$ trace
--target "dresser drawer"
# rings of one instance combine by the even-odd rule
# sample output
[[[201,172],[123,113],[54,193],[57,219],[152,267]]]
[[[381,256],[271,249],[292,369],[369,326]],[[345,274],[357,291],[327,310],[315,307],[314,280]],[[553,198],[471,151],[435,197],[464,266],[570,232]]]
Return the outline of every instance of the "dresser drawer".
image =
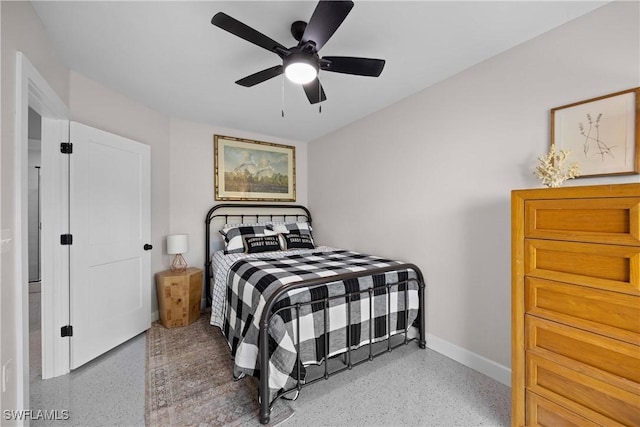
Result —
[[[640,245],[640,197],[623,197],[619,198],[599,198],[564,200],[533,200],[525,202],[525,236],[535,238],[627,245]]]
[[[525,311],[529,314],[563,323],[604,335],[636,345],[640,345],[640,297],[574,285],[527,277],[525,281]]]
[[[635,295],[640,295],[640,247],[567,242],[549,240],[525,239],[525,274],[529,276],[565,282]]]
[[[534,427],[542,426],[547,427],[597,427],[598,425],[577,414],[576,414],[557,404],[539,396],[527,390],[526,395],[526,425]]]
[[[640,347],[638,346],[554,322],[527,315],[525,319],[526,348],[528,352],[537,354],[564,365],[571,366],[595,378],[599,378],[620,388],[637,394],[640,403]]]
[[[638,394],[623,390],[606,382],[546,359],[530,352],[526,353],[526,386],[530,391],[555,402],[561,406],[600,425],[616,425],[635,426],[640,425],[640,398]]]

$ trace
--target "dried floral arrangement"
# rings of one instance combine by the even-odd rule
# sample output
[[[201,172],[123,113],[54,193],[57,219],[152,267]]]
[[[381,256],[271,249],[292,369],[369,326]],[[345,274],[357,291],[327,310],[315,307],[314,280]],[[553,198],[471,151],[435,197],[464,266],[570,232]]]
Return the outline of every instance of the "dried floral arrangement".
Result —
[[[580,175],[579,166],[576,162],[569,164],[567,170],[564,169],[564,165],[571,151],[566,150],[560,150],[557,154],[555,148],[555,144],[552,144],[549,153],[542,157],[537,158],[540,163],[536,168],[534,174],[541,180],[542,184],[546,185],[549,187],[560,187],[565,180],[575,178]]]

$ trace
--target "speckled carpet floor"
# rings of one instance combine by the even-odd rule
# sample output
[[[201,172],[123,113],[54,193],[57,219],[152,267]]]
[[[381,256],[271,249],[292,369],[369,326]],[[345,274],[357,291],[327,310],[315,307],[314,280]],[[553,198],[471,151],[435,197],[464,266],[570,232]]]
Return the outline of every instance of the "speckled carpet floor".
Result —
[[[245,378],[239,381],[233,381],[230,352],[222,332],[216,327],[209,325],[209,317],[205,312],[196,322],[188,326],[168,329],[156,321],[147,332],[147,353],[145,417],[147,426],[255,426],[259,425],[258,414],[258,381],[254,378]],[[294,413],[288,402],[280,401],[273,406],[270,425],[275,425],[289,418]]]
[[[353,427],[423,426],[434,427],[473,427],[477,426],[504,427],[510,426],[510,388],[441,354],[430,349],[422,350],[414,342],[327,380],[319,382],[302,390],[297,400],[287,402],[296,411],[293,416],[282,423],[282,427],[348,426]]]

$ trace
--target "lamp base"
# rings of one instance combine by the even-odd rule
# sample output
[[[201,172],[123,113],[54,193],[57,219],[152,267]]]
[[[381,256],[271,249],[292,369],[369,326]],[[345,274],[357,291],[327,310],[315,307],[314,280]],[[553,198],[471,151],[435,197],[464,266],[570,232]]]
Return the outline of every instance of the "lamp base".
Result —
[[[187,264],[185,260],[181,254],[176,254],[170,267],[171,271],[178,272],[182,272],[186,271],[187,267]]]

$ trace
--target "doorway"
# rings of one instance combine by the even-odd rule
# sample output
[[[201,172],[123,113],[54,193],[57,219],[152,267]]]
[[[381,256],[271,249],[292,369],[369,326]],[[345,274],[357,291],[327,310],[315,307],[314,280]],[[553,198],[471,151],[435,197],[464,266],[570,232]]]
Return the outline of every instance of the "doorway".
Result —
[[[65,284],[68,277],[68,254],[59,245],[60,236],[68,223],[66,187],[62,185],[67,173],[66,166],[50,161],[59,150],[60,141],[68,141],[68,109],[45,80],[21,52],[16,52],[16,127],[14,144],[15,156],[15,181],[18,201],[15,205],[14,224],[15,249],[17,262],[13,265],[17,300],[16,333],[20,338],[16,344],[16,388],[18,405],[17,410],[30,409],[30,365],[36,365],[40,360],[42,378],[57,376],[69,371],[69,342],[59,337],[59,325],[68,323],[68,288]],[[47,253],[47,257],[38,257],[30,263],[38,267],[30,267],[29,240],[29,218],[30,166],[43,166],[39,171],[38,209],[42,218],[48,218],[48,227],[40,229],[37,239],[40,253]],[[29,115],[34,119],[32,125],[40,124],[39,143],[31,143],[32,147],[39,145],[40,159],[32,163],[29,154]],[[30,271],[39,270],[40,290],[40,309],[35,306],[30,310],[30,299],[37,297],[36,292],[30,293]],[[30,354],[31,332],[37,330],[38,323],[40,328],[41,357],[32,358]]]
[[[28,294],[29,302],[28,306],[29,314],[29,379],[31,384],[35,380],[42,378],[41,294],[42,279],[41,274],[41,211],[40,207],[41,193],[41,124],[42,118],[34,109],[28,108],[28,191],[27,195],[28,203]]]
[[[15,209],[15,248],[19,262],[14,264],[18,299],[16,331],[23,338],[17,342],[16,359],[18,401],[23,404],[18,409],[30,409],[30,364],[36,369],[36,358],[30,356],[30,320],[39,321],[41,337],[41,380],[59,376],[147,329],[150,325],[150,201],[150,148],[146,145],[76,123],[70,126],[68,109],[25,56],[17,52],[16,136],[15,141],[16,161],[15,178],[20,200]],[[42,220],[35,221],[39,235],[32,244],[40,250],[29,253],[29,166],[40,166],[36,201]],[[29,114],[31,109],[34,123],[40,121],[40,158],[29,156]],[[40,285],[40,309],[30,306],[29,288],[30,272],[38,270]],[[95,266],[93,254],[106,254],[112,257]],[[70,127],[76,130],[74,142],[69,143]],[[70,213],[73,207],[76,219],[72,226]]]

